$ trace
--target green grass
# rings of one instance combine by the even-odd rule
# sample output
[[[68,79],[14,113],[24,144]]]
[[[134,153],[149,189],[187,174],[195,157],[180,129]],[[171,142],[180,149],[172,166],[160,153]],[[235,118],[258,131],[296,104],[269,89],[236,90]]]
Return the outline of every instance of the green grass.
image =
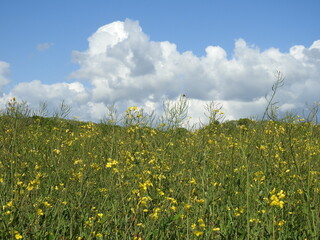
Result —
[[[309,123],[288,123],[269,121],[254,122],[248,121],[213,124],[194,131],[188,131],[184,129],[162,130],[134,125],[123,127],[51,118],[32,117],[26,118],[3,115],[0,120],[0,239],[187,239],[318,239],[320,235],[320,152],[319,144],[320,126]]]

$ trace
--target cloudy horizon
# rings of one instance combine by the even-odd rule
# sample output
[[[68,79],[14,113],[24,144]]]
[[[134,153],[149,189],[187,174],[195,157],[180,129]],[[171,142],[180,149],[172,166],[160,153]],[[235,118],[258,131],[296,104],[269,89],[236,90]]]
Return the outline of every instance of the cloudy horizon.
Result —
[[[149,112],[153,110],[160,116],[164,99],[176,100],[182,93],[186,95],[189,101],[189,114],[192,119],[204,121],[204,107],[208,102],[213,101],[222,104],[226,119],[236,119],[262,115],[267,103],[265,96],[271,92],[271,88],[276,79],[275,74],[279,70],[285,78],[283,87],[279,88],[276,97],[281,113],[290,112],[301,114],[306,105],[311,105],[319,100],[320,84],[320,40],[315,39],[310,46],[292,45],[287,53],[275,48],[260,50],[258,46],[248,44],[244,38],[235,39],[233,53],[228,55],[226,50],[219,46],[211,45],[206,47],[204,56],[197,56],[191,51],[178,52],[179,47],[175,43],[167,41],[151,41],[149,34],[144,32],[138,21],[127,19],[123,21],[116,21],[99,27],[88,39],[87,50],[73,50],[72,55],[72,62],[79,67],[70,73],[67,80],[54,83],[44,83],[43,79],[21,82],[9,87],[10,80],[11,63],[4,59],[0,59],[0,91],[2,95],[0,100],[1,108],[13,97],[20,101],[25,100],[31,108],[36,108],[40,102],[47,102],[49,107],[54,108],[63,100],[71,107],[72,111],[70,117],[75,116],[82,120],[88,121],[100,121],[106,114],[108,106],[115,104],[121,114],[127,107],[138,106]],[[37,46],[39,51],[45,51],[55,43],[42,43]]]

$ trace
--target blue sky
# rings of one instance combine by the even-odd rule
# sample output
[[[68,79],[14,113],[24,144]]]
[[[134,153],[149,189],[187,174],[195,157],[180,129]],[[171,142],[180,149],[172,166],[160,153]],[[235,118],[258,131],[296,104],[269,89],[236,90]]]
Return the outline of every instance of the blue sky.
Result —
[[[83,52],[89,49],[88,40],[100,27],[118,21],[124,22],[127,18],[137,22],[142,32],[149,37],[149,42],[162,42],[167,41],[176,45],[176,50],[180,54],[190,50],[199,61],[206,56],[206,47],[211,46],[220,46],[227,54],[226,60],[232,60],[235,56],[235,42],[240,39],[244,40],[249,49],[254,49],[261,53],[272,48],[278,49],[280,53],[286,55],[293,46],[301,45],[308,49],[315,41],[320,40],[320,1],[315,0],[297,1],[255,1],[251,0],[243,1],[236,0],[212,1],[134,1],[70,0],[66,1],[58,0],[53,1],[35,0],[26,1],[10,0],[2,0],[0,11],[0,61],[9,64],[9,73],[4,76],[8,82],[2,85],[3,99],[14,93],[19,93],[14,88],[21,83],[26,83],[38,80],[43,84],[47,84],[80,82],[87,89],[98,87],[92,81],[82,77],[76,78],[72,73],[84,67],[74,61],[74,51]],[[195,93],[191,93],[194,100],[209,100],[210,96],[202,99]],[[97,103],[101,102],[106,105],[113,99],[99,99]],[[223,95],[220,99],[212,96],[215,100],[228,101]],[[138,103],[142,104],[147,99],[140,99]],[[318,69],[319,65],[316,60],[314,68]],[[172,97],[178,96],[178,89]],[[283,73],[290,76],[290,72]],[[202,86],[207,87],[205,81]],[[92,92],[87,93],[93,96]],[[25,98],[29,98],[26,93]]]

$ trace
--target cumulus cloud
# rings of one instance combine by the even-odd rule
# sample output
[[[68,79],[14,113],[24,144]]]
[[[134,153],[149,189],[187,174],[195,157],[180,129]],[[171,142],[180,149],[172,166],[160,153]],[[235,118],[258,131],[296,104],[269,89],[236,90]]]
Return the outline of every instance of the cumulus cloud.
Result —
[[[20,96],[27,95],[25,96],[31,99],[27,99],[31,104],[35,104],[45,99],[51,102],[65,100],[67,104],[74,102],[81,104],[88,100],[88,94],[84,87],[81,83],[77,82],[69,83],[58,83],[49,85],[41,83],[38,79],[30,82],[23,82],[18,84],[12,89],[11,94],[15,96]],[[27,96],[30,94],[30,97]]]
[[[245,40],[241,39],[236,40],[232,55],[228,56],[225,50],[219,46],[208,46],[205,50],[205,55],[200,57],[194,55],[191,51],[179,52],[175,44],[167,41],[159,42],[151,41],[142,29],[137,21],[127,20],[110,23],[101,27],[88,38],[88,49],[84,51],[73,51],[73,61],[79,65],[79,69],[69,75],[77,81],[73,83],[58,83],[46,86],[39,81],[19,84],[12,89],[11,94],[21,96],[28,92],[30,101],[65,99],[79,116],[87,120],[100,120],[107,110],[107,106],[114,103],[123,111],[126,107],[134,105],[140,106],[148,110],[154,109],[159,113],[164,99],[177,99],[181,94],[185,94],[189,100],[190,108],[189,114],[195,119],[204,117],[204,105],[210,101],[215,101],[223,104],[227,119],[236,119],[242,117],[257,116],[262,114],[266,105],[265,94],[269,92],[275,80],[274,72],[280,70],[286,77],[284,86],[278,90],[277,99],[282,111],[301,110],[306,102],[311,103],[319,101],[320,83],[320,40],[316,41],[310,46],[292,46],[288,52],[281,52],[276,48],[271,48],[261,51],[258,47],[247,44]],[[77,80],[85,81],[90,85],[89,89]]]
[[[0,96],[2,95],[3,87],[7,85],[9,83],[8,74],[9,76],[10,65],[8,63],[1,61],[0,62]]]
[[[62,102],[63,102],[72,108],[73,114],[84,117],[85,119],[89,120],[91,116],[89,115],[85,115],[81,113],[81,108],[86,105],[90,102],[90,93],[85,88],[83,84],[79,82],[66,83],[44,84],[39,80],[35,80],[30,82],[23,82],[18,84],[12,88],[10,94],[5,96],[7,102],[12,96],[16,97],[18,101],[26,101],[34,110],[38,107],[40,103],[46,103],[49,111],[57,111]]]
[[[178,52],[175,44],[168,42],[152,42],[136,21],[127,20],[123,22],[115,22],[101,27],[88,39],[89,47],[86,51],[73,53],[74,60],[81,66],[76,72],[72,73],[72,77],[89,81],[93,87],[92,92],[93,100],[105,103],[116,102],[124,103],[130,100],[143,106],[148,101],[157,103],[162,100],[164,96],[175,98],[182,94],[186,94],[193,102],[192,106],[198,109],[200,104],[211,100],[223,102],[231,118],[237,118],[246,115],[256,115],[263,112],[265,104],[264,96],[270,89],[275,80],[274,72],[280,70],[286,77],[285,86],[279,90],[278,97],[284,109],[288,110],[288,106],[301,106],[306,102],[318,101],[320,64],[320,41],[315,41],[309,48],[304,46],[293,46],[288,53],[282,53],[277,48],[272,48],[262,51],[258,48],[247,44],[243,39],[236,40],[233,55],[228,58],[226,51],[218,46],[207,46],[205,56],[198,57],[189,51],[182,53]]]

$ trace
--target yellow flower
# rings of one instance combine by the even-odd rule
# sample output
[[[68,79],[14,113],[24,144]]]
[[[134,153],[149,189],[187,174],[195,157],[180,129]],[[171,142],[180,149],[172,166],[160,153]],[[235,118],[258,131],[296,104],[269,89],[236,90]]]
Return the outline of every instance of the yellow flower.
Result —
[[[211,229],[215,232],[220,231],[220,228],[216,227],[218,228],[216,228]]]
[[[52,205],[46,201],[44,201],[43,204],[47,207],[53,208],[52,207]]]
[[[147,189],[149,186],[153,186],[152,182],[148,179],[148,180],[143,183],[138,184],[140,185],[140,189],[141,188],[145,191],[147,191]]]
[[[62,152],[58,149],[54,149],[53,152],[58,155]]]
[[[23,238],[21,234],[18,232],[16,232],[15,235],[15,239],[22,239]]]
[[[43,210],[42,209],[38,209],[37,211],[37,215],[41,216],[44,215]]]
[[[242,208],[236,208],[235,211],[235,213],[234,213],[236,217],[237,217],[244,213],[244,209]]]
[[[192,184],[196,184],[196,180],[193,178],[192,178],[189,183]]]
[[[201,231],[196,231],[198,230],[194,231],[195,236],[199,237],[199,236],[203,235],[203,232]]]
[[[270,202],[271,201],[269,205],[272,206],[277,206],[281,208],[283,208],[284,205],[284,201],[280,200],[282,199],[286,196],[285,195],[283,190],[279,191],[276,195],[275,193],[275,189],[273,189],[270,193],[272,194],[270,198]]]
[[[176,207],[174,206],[172,206],[169,208],[175,212],[176,211]]]
[[[13,206],[13,201],[9,201],[6,205],[6,206],[11,207]]]
[[[112,167],[112,163],[110,162],[109,161],[106,165],[106,168],[111,168]]]
[[[190,209],[191,207],[191,205],[189,204],[185,204],[185,206],[184,206],[186,210]]]
[[[205,228],[206,226],[203,219],[198,219],[199,226],[202,228]]]
[[[263,210],[259,210],[258,213],[262,213],[262,214],[266,213],[266,210],[262,209]]]
[[[98,233],[97,232],[96,237],[100,238],[104,236],[100,233]]]
[[[277,195],[279,198],[280,199],[284,198],[285,196],[284,192],[283,191],[282,189]]]
[[[162,189],[157,188],[156,190],[157,190],[159,195],[162,196],[166,194],[161,190]]]
[[[191,226],[192,229],[194,230],[196,228],[196,224],[194,222]]]
[[[153,213],[149,215],[150,217],[154,219],[158,219],[159,216],[158,215],[161,210],[160,208],[155,208],[153,211]]]

